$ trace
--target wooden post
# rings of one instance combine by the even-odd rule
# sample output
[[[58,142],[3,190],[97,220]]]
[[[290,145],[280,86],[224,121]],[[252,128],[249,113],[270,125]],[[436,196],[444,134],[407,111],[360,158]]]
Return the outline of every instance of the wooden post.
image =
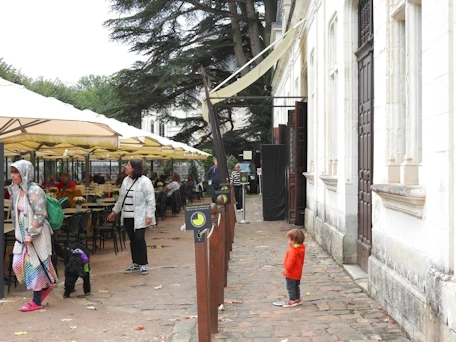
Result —
[[[201,236],[201,230],[194,230],[195,244],[195,255],[196,277],[197,302],[198,322],[198,340],[201,342],[211,342],[210,319],[209,301],[210,295],[208,260],[208,248],[206,236],[204,232]]]
[[[223,232],[218,224],[218,212],[217,214],[212,216],[212,222],[214,226],[212,234],[209,243],[209,269],[210,287],[211,288],[209,305],[210,307],[210,311],[211,333],[218,333],[218,306],[224,302],[224,283],[223,285],[224,275],[223,271],[224,263],[224,255]]]

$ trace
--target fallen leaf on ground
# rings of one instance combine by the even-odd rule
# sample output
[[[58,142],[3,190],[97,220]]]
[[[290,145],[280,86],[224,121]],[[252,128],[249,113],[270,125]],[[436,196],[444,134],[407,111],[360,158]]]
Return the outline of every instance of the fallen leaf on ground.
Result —
[[[307,291],[306,296],[310,296],[311,294],[312,293],[308,292]]]
[[[161,289],[162,289],[162,285],[161,284],[158,286],[153,288],[156,290]]]
[[[222,317],[220,317],[219,316],[218,321],[223,322],[226,320]]]
[[[69,318],[65,318],[60,320],[63,322],[68,321],[70,321],[73,319]]]
[[[70,326],[71,329],[76,329],[78,327],[76,326]]]
[[[15,332],[14,334],[18,336],[22,335],[26,335],[28,333],[26,332]]]
[[[106,290],[98,290],[98,292],[103,293],[107,293],[110,291]]]
[[[144,327],[140,325],[137,325],[132,329],[137,330],[144,330],[145,328]]]
[[[225,303],[230,303],[228,304],[237,303],[243,303],[243,301],[238,299],[232,298],[225,298]]]
[[[96,307],[92,306],[87,306],[87,309],[92,310],[96,310]]]
[[[195,315],[191,315],[193,316],[186,316],[183,318],[188,319],[193,318],[197,318],[197,316]]]
[[[258,274],[257,273],[254,273],[250,274],[250,276],[254,276]]]
[[[225,311],[224,305],[222,304],[220,304],[220,306],[218,308],[219,311]]]

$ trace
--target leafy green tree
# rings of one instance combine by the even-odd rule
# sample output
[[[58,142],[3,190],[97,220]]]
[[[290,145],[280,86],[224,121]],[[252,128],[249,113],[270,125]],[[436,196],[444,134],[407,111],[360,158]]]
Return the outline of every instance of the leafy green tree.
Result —
[[[19,70],[7,63],[2,59],[0,59],[0,77],[17,84],[23,85],[28,89],[46,97],[53,97],[63,102],[68,103],[81,110],[89,109],[97,113],[114,116],[120,106],[114,87],[112,77],[91,75],[82,77],[75,86],[69,86],[58,79],[54,80],[46,79],[42,77],[35,79],[28,77]]]
[[[210,149],[203,149],[204,152],[211,154],[207,159],[201,161],[201,165],[203,166],[204,172],[204,176],[206,175],[210,168],[210,167],[214,165],[213,151]]]
[[[199,177],[198,169],[195,160],[191,160],[189,164],[188,172],[188,176],[192,176],[193,177],[195,181],[199,181],[197,180],[201,177]]]
[[[183,129],[174,139],[189,143],[197,133],[202,146],[210,144],[211,136],[208,124],[201,118],[198,99],[202,92],[202,78],[200,71],[202,66],[209,75],[213,85],[217,85],[231,74],[236,67],[241,67],[270,43],[271,26],[276,16],[277,0],[221,0],[215,1],[201,0],[111,0],[112,8],[122,17],[107,21],[106,25],[111,29],[111,38],[130,45],[132,51],[148,57],[146,61],[137,62],[132,69],[120,71],[114,78],[117,94],[121,104],[115,114],[119,117],[127,118],[130,122],[139,123],[143,114],[150,110],[157,112],[166,121],[183,125]],[[270,142],[271,118],[271,107],[251,107],[247,120],[249,126],[233,134],[238,145],[256,144]],[[270,95],[270,73],[238,95]],[[222,125],[230,131],[234,130],[233,117],[233,108],[220,106],[216,107]],[[185,119],[180,119],[172,115],[171,108],[177,108],[196,114]],[[235,101],[230,100],[228,104],[249,106],[255,104],[267,105],[269,102]],[[260,56],[255,63],[259,63],[264,58]],[[248,72],[248,67],[241,74]]]
[[[232,174],[230,173],[234,170],[235,166],[238,162],[237,158],[235,156],[231,155],[229,155],[227,159],[228,173],[230,175]]]
[[[174,167],[174,160],[172,159],[168,159],[170,160],[165,160],[163,164],[162,170],[162,174],[166,175],[168,177],[172,175]]]

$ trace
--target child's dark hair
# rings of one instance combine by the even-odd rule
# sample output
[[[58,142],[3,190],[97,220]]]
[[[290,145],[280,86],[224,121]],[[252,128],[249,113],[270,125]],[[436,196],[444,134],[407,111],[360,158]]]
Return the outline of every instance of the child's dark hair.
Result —
[[[301,229],[293,229],[289,231],[288,232],[286,235],[287,239],[289,239],[295,243],[299,244],[303,244],[305,240],[305,236]]]

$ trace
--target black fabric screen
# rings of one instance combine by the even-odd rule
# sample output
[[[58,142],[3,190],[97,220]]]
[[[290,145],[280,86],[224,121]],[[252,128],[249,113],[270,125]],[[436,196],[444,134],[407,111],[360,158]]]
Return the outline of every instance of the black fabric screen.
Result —
[[[267,221],[285,220],[285,195],[286,177],[285,173],[286,169],[286,162],[285,145],[262,145],[262,151],[261,155],[262,159],[262,187],[263,209],[263,219]]]

